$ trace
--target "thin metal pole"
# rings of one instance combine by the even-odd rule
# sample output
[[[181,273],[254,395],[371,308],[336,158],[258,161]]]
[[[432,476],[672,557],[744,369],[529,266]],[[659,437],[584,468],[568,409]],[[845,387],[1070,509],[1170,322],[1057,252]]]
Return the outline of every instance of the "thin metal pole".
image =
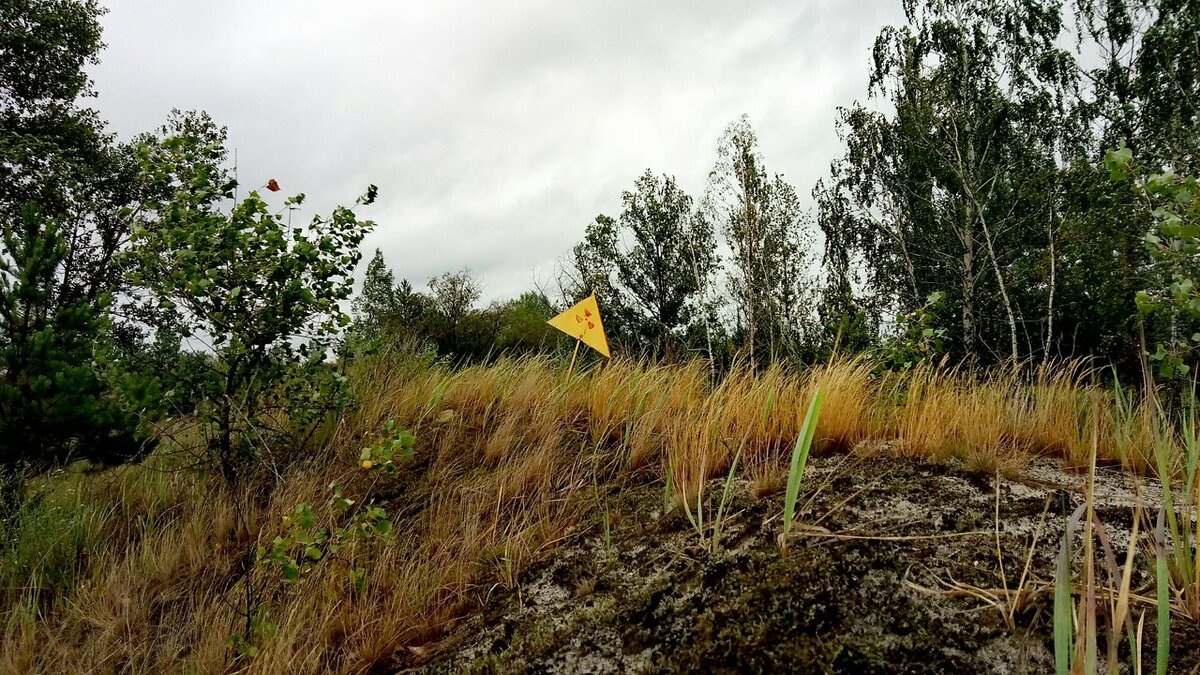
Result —
[[[577,339],[577,343],[574,349],[572,359],[568,370],[567,377],[567,381],[569,381],[575,364],[580,345],[582,341],[581,337]]]

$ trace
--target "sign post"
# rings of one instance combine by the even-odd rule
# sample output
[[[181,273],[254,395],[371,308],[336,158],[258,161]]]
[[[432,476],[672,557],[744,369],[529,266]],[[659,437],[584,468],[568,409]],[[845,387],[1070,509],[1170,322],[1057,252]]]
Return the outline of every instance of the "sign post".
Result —
[[[548,321],[551,326],[577,339],[566,378],[569,380],[577,358],[580,345],[586,344],[607,358],[611,357],[597,302],[594,293]]]

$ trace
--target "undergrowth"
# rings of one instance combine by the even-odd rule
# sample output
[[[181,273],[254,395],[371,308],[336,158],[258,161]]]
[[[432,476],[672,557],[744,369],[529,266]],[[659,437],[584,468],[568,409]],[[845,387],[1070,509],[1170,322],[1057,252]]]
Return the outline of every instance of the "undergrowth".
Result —
[[[498,587],[514,587],[522,570],[585,525],[610,486],[668,485],[667,506],[694,509],[707,479],[740,475],[761,495],[782,491],[810,402],[819,388],[824,398],[811,452],[928,457],[989,472],[1016,472],[1034,456],[1052,456],[1084,468],[1095,451],[1097,461],[1144,473],[1182,465],[1179,447],[1161,464],[1162,440],[1143,405],[1090,382],[1090,374],[1080,367],[978,377],[970,372],[921,366],[900,374],[877,375],[868,361],[844,361],[802,371],[777,366],[757,373],[735,372],[713,386],[705,364],[652,365],[617,359],[566,379],[565,364],[539,357],[457,369],[404,354],[384,353],[351,365],[347,376],[360,404],[341,418],[324,445],[251,488],[232,494],[219,479],[172,463],[168,447],[141,464],[95,473],[76,466],[29,487],[33,497],[4,523],[0,572],[3,632],[0,669],[15,672],[56,670],[66,662],[86,671],[360,672],[384,665],[398,652],[420,651]],[[385,536],[349,537],[356,527]]]

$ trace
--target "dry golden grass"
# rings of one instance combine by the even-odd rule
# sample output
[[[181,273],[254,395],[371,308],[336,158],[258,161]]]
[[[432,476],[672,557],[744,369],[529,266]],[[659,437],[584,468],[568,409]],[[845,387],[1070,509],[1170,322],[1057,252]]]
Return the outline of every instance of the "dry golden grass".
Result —
[[[827,393],[813,452],[850,452],[960,460],[983,471],[1017,471],[1031,456],[1050,455],[1077,464],[1091,452],[1081,432],[1099,414],[1102,459],[1144,472],[1154,435],[1140,406],[1116,404],[1111,391],[1091,385],[1080,367],[1043,370],[1031,377],[1008,372],[981,379],[953,369],[922,367],[908,373],[875,377],[866,361],[844,361],[803,371],[776,366],[757,373],[735,372],[713,387],[704,363],[655,367],[619,358],[566,380],[562,364],[541,357],[459,369],[384,355],[355,366],[351,381],[362,403],[341,421],[327,451],[292,467],[271,487],[236,495],[194,473],[127,467],[97,475],[71,474],[56,480],[55,490],[74,490],[87,509],[86,534],[99,544],[81,555],[71,584],[34,591],[36,573],[5,593],[0,667],[7,672],[362,672],[410,649],[418,651],[497,587],[513,586],[520,571],[577,527],[596,503],[596,488],[613,482],[662,483],[669,471],[675,492],[689,499],[704,480],[725,474],[736,452],[758,495],[782,489],[786,459],[817,385]],[[369,571],[363,593],[352,593],[342,562],[325,560],[298,583],[286,584],[264,567],[247,568],[247,552],[279,535],[281,519],[300,503],[312,504],[328,527],[338,518],[322,507],[335,480],[360,504],[375,499],[389,510],[397,532],[390,544],[367,544],[346,554]],[[357,470],[357,452],[391,418],[416,434],[418,459],[395,480]],[[257,657],[235,659],[225,639],[244,630],[243,606],[247,584],[256,587],[278,633],[252,639],[260,649]]]

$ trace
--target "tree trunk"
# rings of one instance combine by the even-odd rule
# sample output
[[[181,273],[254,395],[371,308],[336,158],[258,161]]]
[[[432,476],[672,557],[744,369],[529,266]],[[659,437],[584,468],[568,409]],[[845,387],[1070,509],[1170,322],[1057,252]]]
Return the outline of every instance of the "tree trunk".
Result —
[[[1002,273],[1000,269],[986,220],[981,209],[977,208],[987,250],[997,281],[1006,313],[1010,331],[1010,339],[1012,366],[1016,367],[1019,362],[1019,353],[1017,331],[1015,316],[1012,305]]]
[[[756,355],[755,350],[756,316],[755,307],[757,299],[753,276],[753,252],[754,240],[751,214],[750,195],[745,185],[746,177],[742,178],[743,203],[743,239],[742,243],[743,255],[743,267],[742,274],[744,286],[745,302],[745,310],[747,325],[747,342],[751,371],[755,370]]]
[[[1047,308],[1047,323],[1046,336],[1043,348],[1043,363],[1048,364],[1050,360],[1053,341],[1053,321],[1054,303],[1056,288],[1056,261],[1054,227],[1054,218],[1052,217],[1048,224],[1050,264],[1049,289],[1049,294]]]
[[[962,314],[963,342],[966,362],[972,365],[977,358],[975,310],[974,306],[975,296],[975,271],[974,267],[975,247],[973,225],[969,220],[963,232],[962,281],[963,287]]]
[[[691,254],[693,273],[696,279],[697,289],[700,296],[700,310],[704,326],[706,342],[710,367],[710,375],[714,383],[717,376],[713,351],[711,331],[707,309],[707,286],[700,273],[695,248],[695,237],[689,236],[689,249]]]

